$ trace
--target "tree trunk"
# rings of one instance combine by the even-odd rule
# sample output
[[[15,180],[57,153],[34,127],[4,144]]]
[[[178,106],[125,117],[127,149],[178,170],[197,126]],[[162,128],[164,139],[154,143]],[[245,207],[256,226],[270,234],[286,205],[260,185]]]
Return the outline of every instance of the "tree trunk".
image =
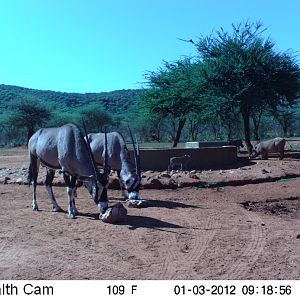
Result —
[[[288,137],[288,126],[289,128],[288,122],[287,120],[283,120],[282,125],[283,136],[284,138]]]
[[[227,135],[227,140],[230,141],[232,140],[232,128],[231,124],[227,124],[227,130],[228,128]]]
[[[26,146],[28,146],[29,140],[34,133],[34,129],[32,126],[27,128],[28,129],[27,134]]]
[[[190,119],[189,122],[189,134],[192,141],[196,141],[197,137],[197,123]]]
[[[259,131],[259,125],[257,121],[254,117],[252,117],[253,123],[253,131],[254,137],[256,141],[259,140],[260,140]]]
[[[250,156],[252,153],[252,149],[253,147],[251,143],[250,132],[250,111],[248,107],[242,107],[241,110],[241,112],[243,120],[244,128],[245,142],[247,149],[247,150]]]
[[[253,128],[253,132],[255,140],[260,140],[259,130],[260,126],[261,120],[263,110],[262,108],[258,111],[259,112],[255,114],[255,113],[252,114]]]
[[[176,133],[175,138],[173,142],[173,147],[177,147],[177,145],[180,139],[181,133],[186,121],[186,119],[182,119],[184,120],[179,120],[178,127]]]

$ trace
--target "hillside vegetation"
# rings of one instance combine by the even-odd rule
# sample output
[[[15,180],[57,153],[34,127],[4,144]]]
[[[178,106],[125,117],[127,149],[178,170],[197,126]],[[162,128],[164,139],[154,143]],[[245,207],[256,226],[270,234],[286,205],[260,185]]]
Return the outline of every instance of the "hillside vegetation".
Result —
[[[62,110],[66,110],[71,107],[73,108],[96,103],[101,105],[105,110],[113,114],[117,114],[122,113],[127,110],[132,106],[137,103],[140,93],[141,95],[142,90],[118,90],[110,92],[92,93],[74,93],[58,92],[47,90],[40,90],[21,87],[1,84],[0,87],[0,105],[1,111],[8,109],[13,105],[15,100],[30,99],[34,99],[41,102]]]

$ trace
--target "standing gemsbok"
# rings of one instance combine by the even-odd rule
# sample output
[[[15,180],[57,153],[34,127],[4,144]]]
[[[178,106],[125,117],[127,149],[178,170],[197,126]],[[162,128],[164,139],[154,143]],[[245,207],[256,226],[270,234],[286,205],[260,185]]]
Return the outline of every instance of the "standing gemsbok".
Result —
[[[141,179],[141,171],[140,162],[139,147],[137,142],[134,142],[130,128],[129,130],[133,145],[135,165],[135,170],[131,165],[129,153],[124,139],[120,133],[116,132],[111,132],[107,133],[107,165],[113,170],[117,171],[124,199],[138,199]],[[88,140],[97,165],[103,165],[105,150],[105,133],[89,133],[88,136]]]
[[[36,189],[39,167],[39,163],[47,167],[47,173],[45,185],[52,202],[52,207],[54,211],[60,211],[61,209],[57,203],[53,194],[52,188],[52,184],[55,172],[55,169],[60,169],[63,175],[67,187],[68,199],[69,203],[68,208],[68,216],[73,219],[78,212],[75,205],[75,201],[76,181],[79,180],[83,181],[90,194],[100,210],[100,214],[104,213],[108,207],[107,190],[106,186],[108,182],[108,175],[105,167],[103,175],[98,171],[89,145],[85,140],[81,132],[78,127],[72,124],[68,124],[61,127],[55,128],[44,128],[40,129],[30,138],[28,146],[30,162],[28,173],[28,183],[33,182],[33,195],[32,210],[38,210],[36,195]]]

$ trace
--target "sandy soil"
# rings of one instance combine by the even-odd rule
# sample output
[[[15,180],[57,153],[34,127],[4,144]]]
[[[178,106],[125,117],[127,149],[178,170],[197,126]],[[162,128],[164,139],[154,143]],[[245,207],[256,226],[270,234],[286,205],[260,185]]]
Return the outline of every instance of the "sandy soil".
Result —
[[[201,279],[300,279],[300,178],[294,178],[280,181],[236,186],[221,186],[205,188],[189,187],[174,189],[142,189],[141,197],[149,200],[149,207],[141,208],[127,208],[128,212],[127,220],[117,225],[107,224],[99,220],[96,207],[84,188],[79,189],[77,204],[80,214],[75,220],[68,219],[66,212],[58,213],[52,212],[47,193],[43,186],[38,186],[37,192],[40,211],[35,213],[31,209],[32,190],[26,185],[10,184],[0,184],[0,203],[1,207],[0,222],[0,279]],[[253,166],[262,174],[275,170],[277,165],[281,173],[284,167],[298,169],[299,159],[288,159],[281,162],[276,159],[269,159],[269,169],[259,161],[239,173],[238,178],[247,177]],[[13,157],[1,157],[0,167],[14,168],[26,163],[26,157],[17,156]],[[67,209],[67,196],[65,187],[54,186],[54,192],[62,208]],[[209,174],[211,182],[217,181],[221,174],[226,181],[232,169],[222,174],[218,171],[208,173],[202,172],[203,176]],[[120,190],[109,190],[111,205],[121,201]]]

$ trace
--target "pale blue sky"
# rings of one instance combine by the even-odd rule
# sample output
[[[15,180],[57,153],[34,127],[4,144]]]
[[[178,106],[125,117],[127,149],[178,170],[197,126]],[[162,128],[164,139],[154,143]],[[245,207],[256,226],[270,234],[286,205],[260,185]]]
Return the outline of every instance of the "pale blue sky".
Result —
[[[192,44],[179,41],[177,38],[192,39],[196,40],[201,34],[206,35],[222,27],[227,30],[231,30],[231,24],[247,20],[254,21],[261,20],[268,29],[266,33],[276,42],[278,50],[283,51],[292,48],[295,52],[300,50],[299,32],[300,28],[300,0],[149,0],[0,0],[0,35],[1,39],[0,56],[0,84],[9,84],[32,88],[69,92],[99,92],[119,89],[140,88],[145,80],[144,75],[146,71],[155,71],[161,66],[163,60],[172,61],[186,55],[195,55],[196,51]]]

